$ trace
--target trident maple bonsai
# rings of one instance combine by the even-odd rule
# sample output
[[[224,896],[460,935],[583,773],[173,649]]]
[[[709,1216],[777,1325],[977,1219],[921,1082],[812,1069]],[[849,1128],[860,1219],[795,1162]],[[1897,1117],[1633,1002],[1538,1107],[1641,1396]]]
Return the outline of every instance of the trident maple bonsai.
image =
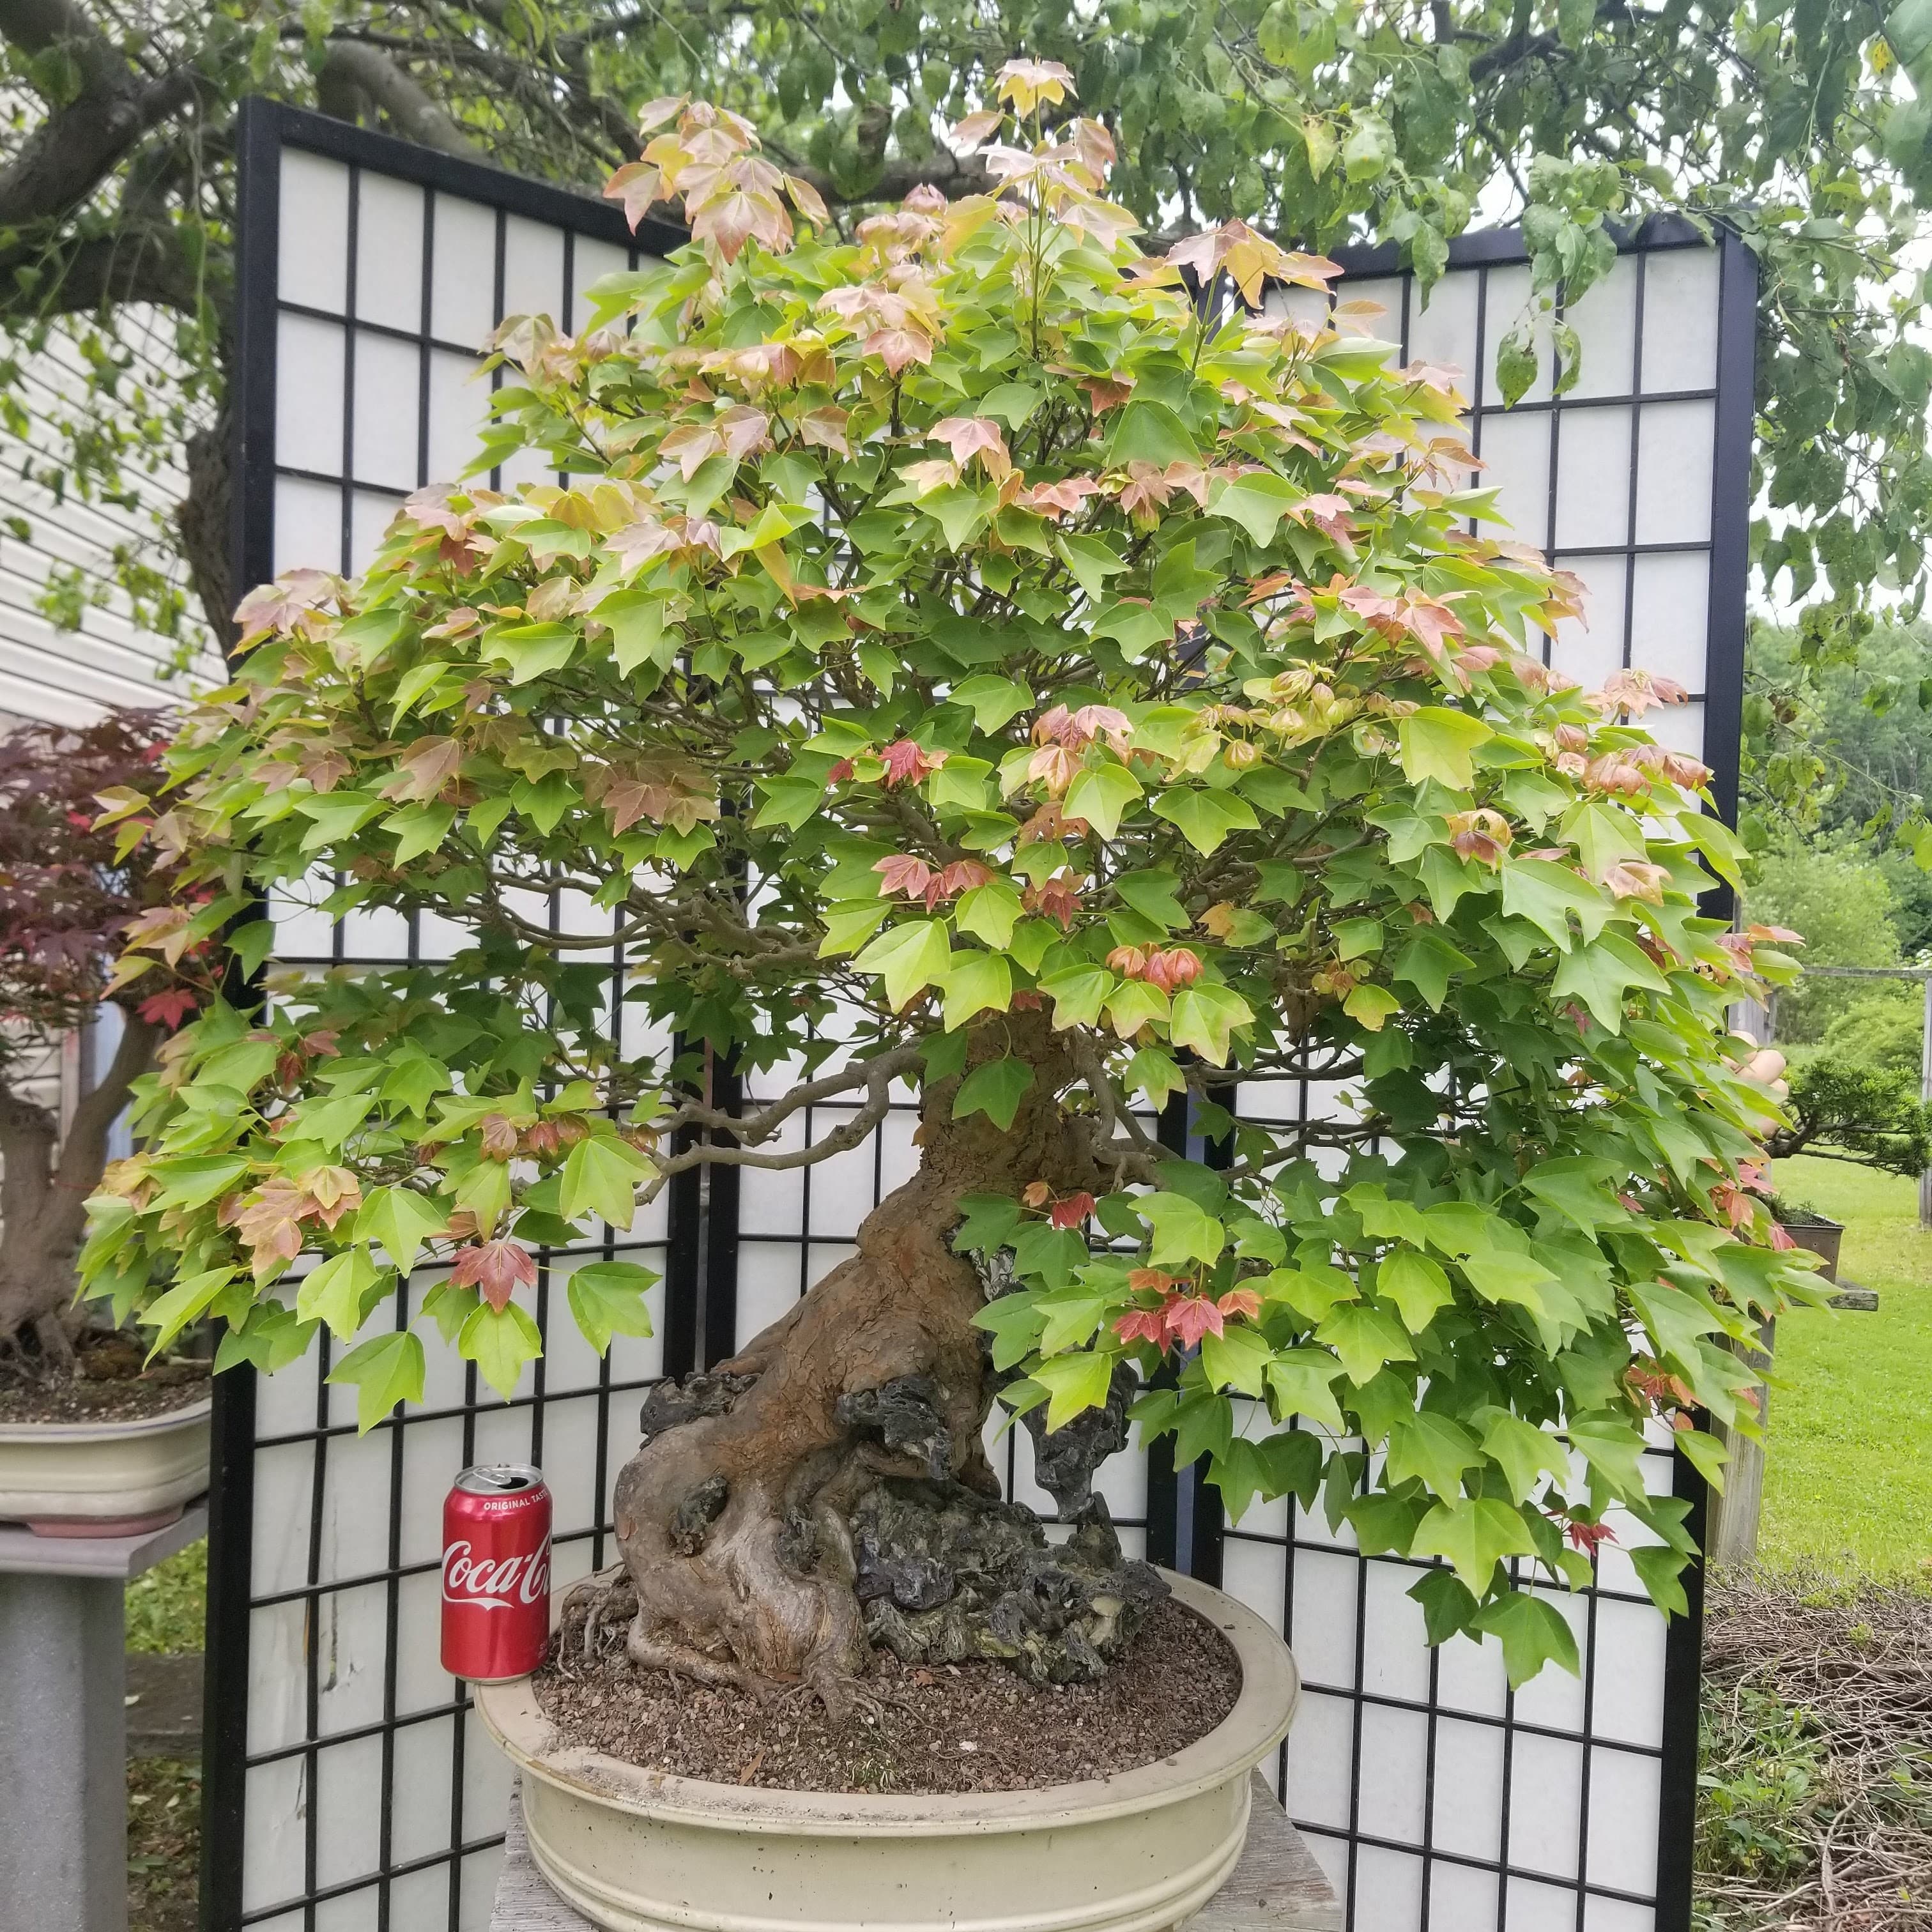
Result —
[[[220,921],[192,930],[199,909],[170,907],[152,862],[166,851],[166,832],[151,840],[146,820],[124,832],[96,827],[103,806],[138,799],[137,785],[152,788],[169,728],[154,714],[120,710],[83,728],[25,724],[0,740],[0,1361],[11,1376],[59,1373],[70,1366],[82,1313],[75,1309],[75,1258],[84,1233],[84,1205],[106,1166],[110,1132],[170,1029],[196,1006],[202,957],[196,949]],[[105,999],[121,1006],[121,1036],[94,1085],[79,1099],[63,1138],[58,1113],[29,1090],[64,1035],[94,1022]],[[146,933],[164,938],[166,956],[143,952],[117,968],[116,953]]]
[[[729,113],[661,103],[644,160],[612,183],[633,211],[680,194],[695,239],[666,265],[600,283],[584,334],[513,320],[480,472],[526,450],[570,483],[420,492],[356,582],[304,572],[248,598],[237,677],[195,716],[170,761],[178,877],[237,918],[262,888],[454,920],[473,942],[447,962],[278,979],[267,1007],[200,1015],[145,1094],[146,1146],[98,1198],[87,1268],[165,1338],[203,1310],[226,1320],[222,1360],[281,1360],[326,1323],[368,1425],[422,1390],[424,1344],[386,1305],[412,1268],[446,1268],[422,1306],[500,1390],[537,1353],[532,1250],[614,1226],[695,1166],[794,1169],[857,1144],[905,1087],[920,1094],[920,1170],[865,1221],[857,1250],[733,1362],[653,1398],[615,1502],[626,1576],[589,1622],[628,1624],[630,1654],[710,1681],[801,1680],[844,1705],[875,1641],[912,1654],[999,1654],[1048,1676],[1100,1668],[1122,1622],[1122,1586],[988,1604],[946,1556],[994,1489],[981,1436],[994,1394],[1036,1425],[1097,1574],[1118,1558],[1087,1474],[1135,1414],[1206,1465],[1231,1510],[1292,1490],[1376,1550],[1443,1558],[1418,1581],[1431,1634],[1495,1633],[1518,1678],[1574,1648],[1538,1577],[1575,1586],[1615,1532],[1660,1604],[1680,1605],[1686,1504],[1646,1490],[1639,1456],[1659,1416],[1713,1474],[1749,1375],[1726,1351],[1802,1280],[1739,1176],[1778,1115],[1724,1034],[1726,1004],[1787,964],[1697,910],[1733,841],[1700,807],[1707,771],[1630,722],[1667,691],[1632,672],[1586,695],[1550,674],[1543,653],[1576,586],[1526,550],[1480,535],[1450,374],[1260,304],[1270,282],[1322,291],[1336,270],[1231,225],[1149,260],[1102,191],[1108,136],[1063,112],[1064,70],[1018,62],[1000,81],[1026,143],[984,148],[1001,191],[950,206],[924,190],[842,239]],[[568,1274],[572,1310],[593,1344],[645,1329],[646,1270],[600,1261]],[[1343,1101],[1282,1129],[1235,1118],[1236,1083],[1274,1077],[1325,1082]],[[1180,1094],[1230,1151],[1219,1169],[1165,1154],[1145,1115]],[[769,1096],[734,1114],[706,1101],[705,1052]],[[850,1120],[808,1146],[788,1133],[827,1102]],[[251,966],[271,944],[259,918],[232,942]],[[652,1051],[613,998],[679,1042]]]

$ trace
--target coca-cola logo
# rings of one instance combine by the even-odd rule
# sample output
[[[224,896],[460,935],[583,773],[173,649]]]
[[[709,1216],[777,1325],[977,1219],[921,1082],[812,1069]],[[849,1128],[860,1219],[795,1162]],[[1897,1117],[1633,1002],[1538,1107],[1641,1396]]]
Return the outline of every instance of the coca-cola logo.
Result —
[[[473,1558],[470,1542],[453,1543],[446,1550],[442,1564],[442,1598],[447,1603],[470,1604],[487,1610],[532,1604],[546,1597],[549,1587],[549,1546],[547,1541],[537,1552],[496,1559]]]

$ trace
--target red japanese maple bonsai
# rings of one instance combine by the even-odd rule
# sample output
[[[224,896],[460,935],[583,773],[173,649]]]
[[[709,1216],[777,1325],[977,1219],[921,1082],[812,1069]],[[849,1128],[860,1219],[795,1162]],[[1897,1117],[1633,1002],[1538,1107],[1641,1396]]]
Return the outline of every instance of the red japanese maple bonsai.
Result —
[[[95,825],[104,808],[152,781],[152,767],[168,736],[168,722],[152,713],[116,711],[84,728],[31,724],[0,740],[0,1349],[29,1374],[66,1369],[85,1317],[75,1310],[75,1257],[83,1231],[86,1202],[104,1172],[112,1126],[169,1033],[201,1003],[192,982],[199,935],[189,932],[194,914],[165,908],[157,862],[172,856],[164,826],[159,838]],[[92,1024],[107,1000],[122,1009],[121,1039],[97,1083],[80,1097],[63,1136],[57,1109],[28,1090],[64,1034]],[[116,969],[113,956],[146,919],[182,934],[170,959],[146,953]]]

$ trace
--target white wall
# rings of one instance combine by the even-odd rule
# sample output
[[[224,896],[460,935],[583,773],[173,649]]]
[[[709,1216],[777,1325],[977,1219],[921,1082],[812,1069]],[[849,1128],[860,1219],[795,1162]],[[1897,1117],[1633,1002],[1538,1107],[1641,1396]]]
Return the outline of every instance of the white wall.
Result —
[[[170,516],[186,487],[178,461],[164,462],[152,476],[128,466],[135,505],[84,502],[70,490],[63,500],[40,477],[62,458],[66,439],[58,425],[82,406],[87,367],[74,335],[56,332],[42,351],[18,355],[21,372],[13,392],[32,423],[26,440],[0,428],[0,726],[8,718],[83,724],[110,706],[164,704],[219,677],[220,665],[196,620],[195,661],[187,675],[168,676],[179,644],[139,627],[114,580],[113,560],[118,548],[154,551],[157,515]],[[132,352],[133,366],[121,380],[122,407],[160,412],[171,383],[172,322],[156,310],[122,309],[114,319],[119,348]],[[38,608],[54,571],[74,568],[107,596],[105,607],[87,606],[77,628],[63,628]],[[29,532],[24,538],[7,525],[21,518]]]

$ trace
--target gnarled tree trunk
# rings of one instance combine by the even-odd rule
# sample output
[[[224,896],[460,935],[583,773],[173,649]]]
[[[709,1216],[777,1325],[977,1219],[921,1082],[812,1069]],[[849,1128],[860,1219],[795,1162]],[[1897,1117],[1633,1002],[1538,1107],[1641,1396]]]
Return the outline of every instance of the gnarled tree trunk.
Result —
[[[630,1657],[709,1683],[808,1685],[838,1715],[852,1703],[874,1641],[905,1657],[1005,1657],[1036,1679],[1091,1676],[1162,1587],[1145,1564],[1124,1564],[1102,1504],[1087,1501],[1070,1546],[1052,1548],[1028,1511],[1003,1504],[981,1438],[995,1388],[982,1334],[971,1321],[987,1298],[980,1271],[950,1246],[963,1196],[982,1191],[1016,1195],[1037,1180],[1064,1193],[1094,1186],[1084,1138],[1054,1104],[1073,1070],[1040,1016],[1017,1013],[977,1032],[970,1064],[1011,1050],[1033,1063],[1035,1081],[1008,1132],[980,1116],[952,1120],[956,1079],[929,1087],[922,1111],[920,1172],[875,1208],[858,1232],[858,1250],[734,1359],[646,1403],[644,1443],[617,1480],[614,1517],[625,1580],[589,1613],[583,1641],[593,1647],[603,1627],[628,1614]],[[1067,1475],[1070,1491],[1084,1499],[1092,1461],[1124,1442],[1124,1389],[1088,1428],[1096,1455]]]
[[[76,1292],[75,1260],[85,1232],[86,1198],[98,1186],[105,1166],[109,1132],[127,1102],[133,1082],[148,1068],[165,1030],[128,1013],[115,1058],[98,1085],[80,1100],[63,1143],[54,1114],[0,1082],[0,1346],[16,1349],[31,1335],[50,1364],[63,1366],[72,1358],[71,1336],[67,1320]]]

